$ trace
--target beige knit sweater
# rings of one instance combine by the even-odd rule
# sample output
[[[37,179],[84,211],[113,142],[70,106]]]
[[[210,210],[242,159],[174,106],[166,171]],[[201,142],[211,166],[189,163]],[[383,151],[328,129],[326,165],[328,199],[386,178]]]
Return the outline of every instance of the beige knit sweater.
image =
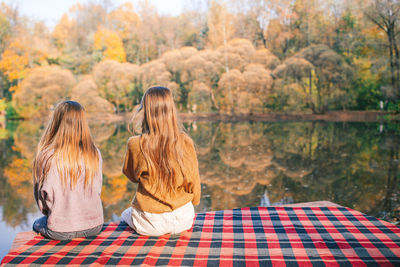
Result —
[[[34,186],[34,193],[39,209],[44,215],[48,217],[48,228],[53,231],[60,232],[72,232],[86,230],[100,225],[104,223],[102,203],[100,198],[102,186],[102,160],[99,152],[100,163],[99,161],[99,169],[93,180],[92,186],[85,188],[84,183],[83,174],[79,178],[76,185],[72,190],[70,187],[64,188],[59,175],[56,164],[52,164],[41,188],[36,184]]]

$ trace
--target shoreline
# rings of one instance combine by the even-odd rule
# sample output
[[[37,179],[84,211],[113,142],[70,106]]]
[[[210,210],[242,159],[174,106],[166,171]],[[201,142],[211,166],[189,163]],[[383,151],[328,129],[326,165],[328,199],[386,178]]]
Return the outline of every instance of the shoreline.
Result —
[[[309,121],[343,122],[374,122],[395,121],[400,120],[400,116],[392,112],[382,111],[329,111],[323,114],[319,114],[292,112],[275,112],[265,113],[243,114],[223,114],[215,112],[205,113],[179,113],[179,117],[182,122],[207,121],[213,122],[214,121],[225,121],[229,122],[250,121],[280,122]],[[115,116],[119,118],[116,122],[128,122],[134,113],[123,113]]]
[[[206,121],[211,122],[224,121],[229,122],[252,121],[279,122],[297,122],[315,121],[338,122],[375,122],[396,121],[400,121],[400,115],[393,112],[383,111],[329,111],[323,114],[318,114],[294,112],[276,112],[264,113],[242,114],[224,114],[215,112],[203,113],[195,113],[187,112],[177,114],[182,122]],[[123,113],[117,114],[87,114],[88,121],[101,122],[107,124],[112,123],[129,122],[133,115],[132,111]],[[22,120],[45,121],[49,118],[46,117],[40,117],[42,118],[12,119],[8,121]]]
[[[179,115],[182,121],[186,122],[191,121],[264,121],[268,122],[301,121],[316,121],[339,122],[382,122],[388,120],[395,121],[400,119],[396,114],[390,112],[380,111],[330,111],[323,114],[300,113],[290,112],[292,113],[284,112],[276,112],[257,114],[237,114],[233,115],[214,113],[180,113]]]

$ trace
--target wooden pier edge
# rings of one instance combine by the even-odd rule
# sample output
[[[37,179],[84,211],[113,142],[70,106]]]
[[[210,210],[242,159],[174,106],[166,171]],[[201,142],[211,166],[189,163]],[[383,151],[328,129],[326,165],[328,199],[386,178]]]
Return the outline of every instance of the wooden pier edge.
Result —
[[[34,236],[38,235],[38,234],[32,231],[27,231],[29,232],[21,232],[17,234],[13,242],[9,251],[12,251],[17,249],[33,238]],[[339,207],[340,205],[337,204],[329,201],[317,201],[313,202],[307,202],[291,204],[279,205],[276,206],[293,207],[324,207],[331,206],[329,207],[335,206]]]

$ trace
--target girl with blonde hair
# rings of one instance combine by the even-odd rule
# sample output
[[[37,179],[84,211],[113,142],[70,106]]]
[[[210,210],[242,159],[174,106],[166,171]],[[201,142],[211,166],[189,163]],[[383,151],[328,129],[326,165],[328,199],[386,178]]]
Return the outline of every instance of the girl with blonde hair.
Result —
[[[127,150],[123,167],[123,173],[133,182],[138,184],[136,194],[132,202],[132,206],[125,210],[121,215],[121,220],[125,222],[138,233],[143,235],[158,236],[165,234],[177,234],[192,227],[195,214],[193,204],[198,205],[200,201],[200,182],[197,158],[193,141],[179,126],[175,107],[171,91],[164,87],[152,87],[145,92],[138,111],[143,117],[141,124],[141,134],[128,139]]]
[[[65,101],[57,105],[39,143],[33,167],[34,195],[39,208],[44,216],[36,220],[33,225],[33,230],[48,238],[59,240],[66,240],[78,237],[97,235],[101,230],[103,222],[103,210],[100,196],[102,184],[102,161],[100,152],[96,147],[92,139],[83,108],[80,104],[74,101]]]

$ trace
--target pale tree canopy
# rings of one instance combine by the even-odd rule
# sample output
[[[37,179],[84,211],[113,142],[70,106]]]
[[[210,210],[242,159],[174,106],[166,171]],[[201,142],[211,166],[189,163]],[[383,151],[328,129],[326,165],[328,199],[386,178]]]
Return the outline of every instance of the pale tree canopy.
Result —
[[[139,84],[139,74],[140,76],[139,66],[128,63],[122,63],[112,60],[104,60],[96,65],[93,70],[93,78],[99,90],[102,97],[106,99],[114,105],[117,113],[118,113],[122,110],[131,110],[140,100],[142,93],[142,89]]]
[[[323,113],[331,106],[345,108],[352,99],[352,93],[347,91],[348,83],[352,74],[352,70],[342,57],[325,45],[311,45],[297,53],[292,57],[287,59],[273,71],[273,76],[286,80],[286,85],[293,86],[293,82],[299,86],[306,102],[305,104],[315,113]]]
[[[90,76],[85,78],[72,88],[71,93],[71,100],[77,101],[84,107],[86,112],[90,114],[95,114],[114,113],[114,106],[108,101],[100,96],[98,88],[96,84]]]
[[[33,69],[21,84],[19,91],[13,95],[14,99],[15,107],[22,116],[27,118],[30,117],[37,117],[47,115],[57,102],[67,98],[70,94],[70,90],[74,84],[75,80],[72,74],[69,70],[64,70],[56,66],[49,66],[47,67],[40,67]]]

